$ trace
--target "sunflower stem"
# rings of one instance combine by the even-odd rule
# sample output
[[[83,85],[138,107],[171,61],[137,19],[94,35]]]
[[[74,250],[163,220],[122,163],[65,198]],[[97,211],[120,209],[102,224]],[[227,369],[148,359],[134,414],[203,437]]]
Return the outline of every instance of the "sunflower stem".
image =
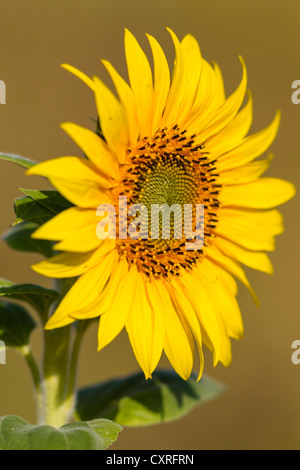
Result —
[[[37,377],[38,369],[33,367],[34,365],[29,357],[29,364],[33,370],[33,375],[38,398],[37,402],[38,410],[39,424],[46,424],[57,428],[69,422],[73,418],[76,394],[76,379],[77,373],[79,352],[83,336],[90,321],[80,321],[68,326],[52,330],[44,330],[44,352],[42,376]],[[61,293],[61,299],[65,296],[76,280],[76,278],[70,279],[55,279],[55,289]],[[49,316],[49,312],[45,312],[45,324]],[[57,306],[57,304],[53,306],[54,311]]]
[[[20,349],[21,354],[23,355],[31,372],[33,380],[35,390],[37,407],[38,421],[39,423],[43,414],[43,398],[42,383],[42,379],[41,374],[34,357],[33,356],[29,346],[28,345],[21,348]]]
[[[69,326],[57,330],[45,331],[45,342],[43,378],[43,394],[44,398],[42,423],[56,427],[60,427],[68,422],[72,414],[72,410],[69,405],[70,397],[70,389],[67,393],[68,387],[69,367],[71,335],[71,327]]]
[[[68,383],[67,396],[74,400],[74,390],[76,390],[76,382],[78,365],[78,361],[80,349],[83,337],[86,330],[90,323],[90,321],[80,321],[76,326],[76,334],[75,339],[73,345],[72,352],[70,360],[69,376]],[[74,402],[73,405],[74,407]]]

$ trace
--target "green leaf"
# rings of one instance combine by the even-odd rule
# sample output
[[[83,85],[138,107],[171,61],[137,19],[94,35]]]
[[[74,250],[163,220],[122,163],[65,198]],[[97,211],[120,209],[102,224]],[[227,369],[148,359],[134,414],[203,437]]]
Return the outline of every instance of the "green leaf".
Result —
[[[38,426],[32,425],[23,419],[17,416],[0,417],[0,450],[105,450],[110,444],[116,440],[118,433],[123,429],[117,424],[107,420],[96,420],[89,422],[76,422],[65,425],[57,429],[48,425]]]
[[[39,253],[47,257],[51,257],[54,253],[52,249],[53,242],[31,238],[31,235],[36,231],[39,226],[37,223],[24,221],[13,226],[3,235],[3,239],[11,249],[18,251],[35,253]]]
[[[124,426],[145,426],[177,419],[187,414],[196,406],[216,397],[223,391],[224,386],[208,377],[204,377],[197,383],[195,375],[185,382],[174,371],[156,371],[153,375],[153,379],[145,381],[144,374],[140,373],[121,379],[116,379],[91,387],[86,388],[79,391],[77,402],[77,414],[80,420],[88,420],[98,418],[108,418]]]
[[[21,220],[31,221],[40,225],[49,220],[62,211],[72,207],[72,203],[66,200],[58,191],[50,190],[41,191],[39,190],[30,190],[19,188],[26,196],[15,199],[15,211],[18,221]]]
[[[37,225],[41,225],[49,220],[53,217],[53,214],[48,211],[44,207],[28,196],[15,199],[14,204],[14,208],[17,218],[16,223],[24,221],[28,221],[36,223]]]
[[[5,154],[0,152],[0,160],[10,161],[11,162],[19,165],[26,169],[31,168],[31,167],[36,165],[38,163],[34,161],[14,154]]]
[[[5,345],[9,347],[22,348],[28,345],[30,335],[36,326],[36,324],[26,310],[21,306],[6,302],[0,301],[0,340],[4,341]]]
[[[106,419],[97,419],[93,420],[87,421],[88,425],[92,428],[94,432],[101,436],[104,441],[106,447],[110,446],[113,442],[115,442],[117,438],[119,433],[122,429],[122,427],[118,424],[110,420]]]
[[[49,308],[53,302],[59,299],[60,295],[57,291],[45,288],[37,285],[31,284],[22,284],[18,285],[4,279],[0,279],[0,296],[7,297],[21,301],[27,302],[32,306],[42,315],[48,313]]]

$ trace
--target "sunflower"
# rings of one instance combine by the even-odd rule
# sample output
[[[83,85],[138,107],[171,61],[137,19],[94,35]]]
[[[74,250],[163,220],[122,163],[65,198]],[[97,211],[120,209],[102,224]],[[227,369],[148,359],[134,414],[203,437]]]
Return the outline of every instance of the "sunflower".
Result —
[[[193,369],[194,347],[198,350],[200,361],[199,379],[203,370],[203,344],[212,352],[214,365],[220,362],[227,367],[231,361],[231,338],[240,339],[243,335],[243,323],[237,300],[237,280],[243,283],[256,298],[243,269],[242,265],[272,274],[272,265],[265,251],[274,251],[274,237],[283,231],[282,217],[274,207],[290,199],[296,193],[292,184],[280,179],[269,177],[259,178],[269,166],[272,157],[256,160],[268,148],[277,134],[280,118],[279,112],[267,128],[247,137],[252,120],[252,96],[247,90],[246,67],[241,57],[242,79],[235,91],[226,99],[220,69],[215,63],[211,65],[202,58],[198,44],[193,36],[188,35],[180,42],[172,31],[168,29],[175,47],[175,59],[172,76],[162,48],[152,36],[147,35],[153,54],[154,70],[153,74],[146,56],[133,35],[125,30],[125,50],[130,86],[108,61],[102,61],[115,86],[119,98],[97,77],[90,78],[72,66],[62,65],[83,81],[94,92],[100,126],[97,133],[72,123],[63,123],[62,127],[84,153],[84,157],[67,156],[40,163],[26,173],[47,177],[54,187],[74,205],[52,219],[35,231],[34,238],[53,240],[58,254],[33,266],[38,273],[55,278],[79,277],[45,325],[47,329],[62,327],[75,321],[99,317],[98,346],[99,351],[110,343],[125,327],[136,358],[146,377],[150,378],[164,351],[173,367],[182,378],[187,379]],[[121,237],[118,228],[115,237],[100,239],[97,235],[97,225],[103,218],[97,209],[101,204],[109,204],[115,208],[116,220],[121,221],[119,199],[126,196],[129,205],[142,204],[148,208],[153,204],[202,205],[205,211],[202,219],[203,241],[201,248],[187,249],[185,235],[180,239],[174,236],[174,226],[179,217],[174,213],[171,222],[171,234],[169,238],[162,237],[161,224],[158,238]],[[195,210],[190,216],[195,227]]]

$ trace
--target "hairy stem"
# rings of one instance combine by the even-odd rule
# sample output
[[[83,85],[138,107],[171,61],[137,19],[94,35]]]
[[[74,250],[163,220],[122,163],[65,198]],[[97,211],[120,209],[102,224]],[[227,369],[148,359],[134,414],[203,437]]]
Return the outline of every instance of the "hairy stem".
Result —
[[[43,371],[43,379],[44,411],[43,422],[54,427],[60,427],[68,421],[72,412],[67,406],[67,394],[68,386],[67,384],[69,372],[70,349],[71,337],[71,327],[67,326],[56,330],[50,331],[44,330],[45,345]]]
[[[35,389],[37,405],[38,421],[40,422],[41,418],[43,414],[43,397],[42,382],[42,378],[39,369],[35,360],[33,356],[29,346],[20,348],[20,351],[24,357],[30,369],[32,376]]]

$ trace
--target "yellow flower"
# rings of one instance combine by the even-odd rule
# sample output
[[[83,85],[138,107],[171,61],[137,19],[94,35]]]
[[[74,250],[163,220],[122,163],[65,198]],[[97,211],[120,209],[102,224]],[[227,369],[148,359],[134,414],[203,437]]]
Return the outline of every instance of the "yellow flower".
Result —
[[[55,278],[79,277],[47,323],[46,328],[50,329],[64,326],[76,320],[99,317],[99,350],[112,341],[125,326],[138,363],[148,379],[156,367],[163,350],[177,373],[186,380],[190,376],[193,365],[195,341],[200,357],[200,378],[203,368],[203,343],[212,351],[214,364],[220,362],[227,366],[231,360],[231,338],[240,339],[243,334],[242,320],[236,297],[238,279],[253,293],[241,264],[268,273],[272,273],[272,266],[265,251],[274,251],[274,236],[283,232],[282,216],[274,207],[290,199],[295,194],[294,185],[280,179],[270,177],[260,178],[270,164],[270,158],[256,160],[271,144],[277,133],[280,117],[278,112],[268,128],[247,137],[252,120],[252,98],[249,92],[247,104],[240,110],[246,93],[246,69],[242,58],[242,80],[230,97],[225,97],[221,72],[216,64],[211,65],[201,57],[198,42],[189,34],[180,42],[173,32],[169,31],[175,46],[175,60],[172,77],[163,51],[155,38],[148,36],[154,59],[154,78],[147,58],[132,34],[125,30],[125,47],[130,87],[108,61],[102,61],[114,83],[119,99],[96,77],[90,78],[73,67],[63,65],[84,81],[94,92],[102,135],[71,123],[66,123],[61,126],[79,146],[87,158],[68,156],[44,162],[30,169],[27,173],[45,176],[74,206],[53,218],[35,232],[35,238],[54,240],[59,254],[34,266],[38,273]],[[187,249],[187,237],[176,238],[174,232],[178,216],[174,213],[171,222],[171,234],[169,238],[162,236],[162,222],[158,238],[120,237],[117,229],[115,238],[100,239],[97,235],[97,225],[103,218],[96,209],[102,204],[109,204],[115,208],[117,221],[121,220],[119,201],[121,196],[128,198],[128,205],[141,204],[148,208],[153,204],[204,205],[204,216],[201,221],[205,245],[194,250]],[[197,222],[194,210],[191,217],[194,228]]]

